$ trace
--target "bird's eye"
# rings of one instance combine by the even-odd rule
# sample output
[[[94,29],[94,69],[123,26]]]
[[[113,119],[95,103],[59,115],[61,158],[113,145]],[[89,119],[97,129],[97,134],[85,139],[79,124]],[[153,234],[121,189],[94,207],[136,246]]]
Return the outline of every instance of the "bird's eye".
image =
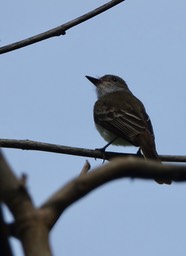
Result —
[[[114,75],[112,79],[115,83],[117,80],[117,79]]]

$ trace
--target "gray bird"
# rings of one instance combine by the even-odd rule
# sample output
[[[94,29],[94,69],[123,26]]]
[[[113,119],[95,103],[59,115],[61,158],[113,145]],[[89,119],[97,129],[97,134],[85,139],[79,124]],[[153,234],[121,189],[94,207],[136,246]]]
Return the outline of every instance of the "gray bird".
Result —
[[[98,98],[94,106],[94,118],[95,124],[97,129],[101,135],[108,143],[104,148],[104,149],[110,144],[127,146],[125,145],[133,145],[139,147],[142,151],[145,158],[160,161],[157,151],[156,152],[155,139],[152,124],[143,104],[139,99],[135,97],[129,89],[125,81],[121,78],[117,76],[113,75],[105,75],[100,78],[96,78],[88,76],[85,77],[90,81],[96,86],[96,90]],[[164,183],[171,184],[171,181],[166,179],[167,180],[155,180],[160,184]]]

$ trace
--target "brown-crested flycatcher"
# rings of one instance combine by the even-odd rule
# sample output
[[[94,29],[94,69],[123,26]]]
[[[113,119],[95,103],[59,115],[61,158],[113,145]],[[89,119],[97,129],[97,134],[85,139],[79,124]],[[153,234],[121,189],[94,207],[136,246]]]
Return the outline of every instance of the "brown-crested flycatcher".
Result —
[[[139,147],[142,151],[145,157],[145,158],[160,161],[159,157],[156,150],[154,134],[151,122],[149,117],[146,112],[145,108],[141,101],[135,97],[129,89],[125,81],[121,78],[117,76],[113,75],[106,75],[100,78],[96,78],[88,76],[85,77],[90,81],[96,86],[96,90],[98,98],[94,106],[94,119],[96,127],[99,132],[102,136],[108,143],[104,148],[104,149],[110,144],[127,146],[125,145],[133,145]],[[158,183],[163,184],[161,183],[171,184],[171,181],[166,179],[167,180],[156,180]]]

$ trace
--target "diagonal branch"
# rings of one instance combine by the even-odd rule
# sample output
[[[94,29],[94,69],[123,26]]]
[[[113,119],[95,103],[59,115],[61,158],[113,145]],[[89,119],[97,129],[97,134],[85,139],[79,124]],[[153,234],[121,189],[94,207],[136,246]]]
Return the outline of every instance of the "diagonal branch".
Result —
[[[0,54],[6,53],[10,51],[11,51],[27,46],[38,42],[52,37],[57,36],[65,35],[67,30],[86,21],[115,6],[124,1],[126,0],[111,0],[111,1],[99,7],[94,10],[87,13],[66,23],[55,28],[42,33],[37,35],[8,45],[0,48]]]
[[[106,164],[101,166],[90,172],[85,175],[81,175],[72,180],[59,190],[41,206],[41,209],[48,213],[47,221],[49,229],[51,229],[65,209],[75,202],[80,199],[86,195],[94,189],[108,182],[116,179],[129,177],[130,178],[153,179],[170,179],[174,181],[186,181],[186,166],[167,165],[163,165],[157,162],[151,161],[150,160],[146,161],[139,159],[131,157],[125,158],[117,158]]]
[[[53,144],[28,140],[3,139],[0,139],[0,147],[7,148],[12,148],[26,150],[32,150],[48,152],[55,153],[72,155],[79,156],[94,158],[99,159],[109,160],[115,157],[123,156],[127,156],[140,157],[140,156],[135,154],[111,152],[109,151],[105,152],[104,154],[98,150],[96,150],[81,148],[66,146]],[[160,157],[161,161],[168,162],[186,162],[186,156],[160,155]]]

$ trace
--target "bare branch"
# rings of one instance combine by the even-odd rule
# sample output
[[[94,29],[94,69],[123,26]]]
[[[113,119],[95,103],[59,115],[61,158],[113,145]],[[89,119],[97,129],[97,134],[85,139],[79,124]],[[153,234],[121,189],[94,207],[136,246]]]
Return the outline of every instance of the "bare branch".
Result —
[[[51,254],[48,241],[48,231],[46,223],[43,220],[43,215],[42,211],[35,209],[27,192],[22,179],[21,182],[16,177],[8,164],[3,156],[2,152],[0,152],[0,199],[7,205],[14,217],[15,221],[12,225],[14,229],[12,234],[19,238],[25,251],[25,255],[29,256],[44,255],[50,256]]]
[[[121,153],[112,152],[108,151],[104,153],[104,157],[103,154],[98,150],[96,150],[81,148],[66,146],[58,145],[49,143],[39,142],[28,140],[24,140],[4,139],[0,139],[0,147],[7,148],[12,148],[26,150],[32,150],[48,152],[54,153],[65,154],[73,155],[78,156],[88,157],[92,158],[109,160],[116,157],[123,156],[131,156],[140,158],[140,156],[135,154]],[[166,162],[186,162],[186,156],[179,156],[163,155],[158,156],[160,157],[161,161]]]
[[[0,255],[13,256],[13,255],[9,241],[9,239],[8,235],[9,235],[7,231],[7,226],[4,220],[4,218],[2,208],[2,204],[0,204]]]
[[[135,158],[131,157],[125,158],[117,158],[106,164],[101,166],[90,172],[85,175],[81,175],[71,181],[54,194],[47,202],[42,205],[41,209],[45,209],[48,213],[48,225],[50,230],[58,219],[64,210],[73,203],[83,197],[94,189],[112,180],[127,177],[133,178],[152,179],[166,179],[168,178],[174,181],[186,181],[186,166],[177,166],[169,165],[171,166],[163,165],[154,161],[150,161]]]
[[[49,143],[39,142],[28,140],[24,140],[4,139],[0,139],[0,147],[7,148],[13,148],[25,150],[30,150],[43,151],[53,153],[67,154],[71,155],[89,157],[101,159],[103,159],[103,153],[98,150],[96,150],[81,148],[66,146],[58,145]],[[133,154],[127,154],[121,153],[123,154],[111,152],[106,152],[104,155],[106,160],[118,156],[123,156],[125,155],[128,156]]]
[[[73,20],[66,23],[55,28],[37,35],[8,45],[0,48],[0,54],[6,53],[29,45],[33,44],[46,39],[57,36],[65,35],[67,30],[81,23],[86,21],[99,14],[117,5],[126,0],[113,0],[109,2],[92,11],[89,12]]]
[[[86,159],[86,161],[81,171],[80,175],[82,176],[86,174],[87,174],[87,173],[90,169],[91,168],[90,164]]]
[[[51,229],[65,209],[73,203],[81,198],[96,188],[107,182],[124,177],[150,179],[166,179],[168,178],[174,181],[186,181],[186,166],[163,165],[157,162],[144,160],[132,157],[118,158],[113,159],[110,163],[103,165],[88,173],[89,166],[87,161],[83,169],[83,174],[74,179],[59,190],[44,203],[39,209],[35,209],[27,192],[25,186],[26,178],[23,176],[20,181],[15,176],[0,151],[0,199],[5,202],[13,214],[15,221],[12,226],[14,230],[14,235],[19,238],[22,243],[26,255],[36,255],[40,254],[51,255],[48,240],[48,234]]]

